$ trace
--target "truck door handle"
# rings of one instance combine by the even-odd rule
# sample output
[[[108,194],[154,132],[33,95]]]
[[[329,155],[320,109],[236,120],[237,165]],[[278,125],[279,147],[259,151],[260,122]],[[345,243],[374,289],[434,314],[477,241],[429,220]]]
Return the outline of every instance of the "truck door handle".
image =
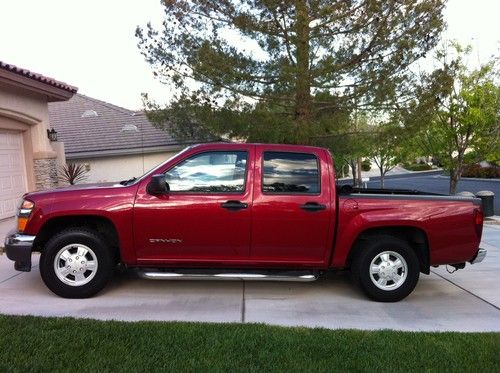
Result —
[[[316,202],[308,202],[300,206],[301,209],[308,211],[315,211],[324,210],[326,209],[326,205],[320,204]]]
[[[240,201],[234,200],[230,200],[221,204],[221,207],[230,210],[236,210],[245,209],[249,206],[248,205],[247,203],[243,203]]]

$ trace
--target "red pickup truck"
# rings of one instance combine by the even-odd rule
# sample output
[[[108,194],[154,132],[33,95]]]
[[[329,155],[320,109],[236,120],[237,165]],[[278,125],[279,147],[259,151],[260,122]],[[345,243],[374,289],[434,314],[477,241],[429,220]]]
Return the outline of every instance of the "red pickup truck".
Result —
[[[406,190],[358,189],[347,186],[337,187],[331,154],[324,148],[287,145],[213,143],[189,147],[143,176],[118,183],[80,185],[26,194],[18,208],[18,226],[5,239],[6,252],[18,271],[31,271],[31,252],[41,251],[39,267],[43,281],[57,295],[70,298],[90,297],[105,287],[117,264],[136,269],[142,277],[153,279],[229,279],[295,281],[311,281],[330,269],[349,269],[354,280],[369,297],[378,301],[398,301],[409,295],[416,286],[420,272],[428,274],[430,267],[449,264],[462,269],[466,262],[475,263],[483,260],[487,251],[479,247],[482,231],[483,218],[480,199],[466,197],[433,195]]]

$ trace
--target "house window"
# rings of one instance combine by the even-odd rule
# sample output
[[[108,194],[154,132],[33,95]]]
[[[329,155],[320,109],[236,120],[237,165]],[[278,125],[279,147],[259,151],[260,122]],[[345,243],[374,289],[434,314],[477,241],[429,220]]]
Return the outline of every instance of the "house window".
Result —
[[[262,190],[266,193],[280,193],[289,194],[294,193],[317,194],[320,192],[319,165],[316,155],[305,153],[281,152],[265,152],[263,164],[263,183]]]
[[[242,193],[245,189],[245,185],[247,161],[247,153],[243,151],[215,151],[213,152],[206,152],[195,155],[183,161],[166,172],[166,181],[168,182],[171,192],[221,193]]]

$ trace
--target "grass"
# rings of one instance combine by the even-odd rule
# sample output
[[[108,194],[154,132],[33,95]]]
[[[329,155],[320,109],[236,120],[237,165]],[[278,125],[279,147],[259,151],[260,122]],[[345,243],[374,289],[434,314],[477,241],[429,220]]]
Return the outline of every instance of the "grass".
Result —
[[[82,370],[87,372],[128,371],[245,371],[253,372],[282,371],[452,371],[500,372],[500,333],[418,333],[387,331],[362,331],[272,327],[260,324],[216,324],[149,322],[126,323],[122,322],[47,318],[16,316],[0,316],[0,371],[63,371]]]

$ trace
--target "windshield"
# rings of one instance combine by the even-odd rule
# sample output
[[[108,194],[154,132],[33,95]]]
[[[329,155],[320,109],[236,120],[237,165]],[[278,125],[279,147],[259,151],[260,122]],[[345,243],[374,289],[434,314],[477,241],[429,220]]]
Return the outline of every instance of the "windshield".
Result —
[[[161,163],[156,165],[139,177],[132,177],[132,178],[120,181],[121,186],[122,185],[130,185],[140,181],[141,180],[148,175],[154,170],[161,166],[167,162],[172,158],[178,156],[182,154],[191,148],[192,148],[193,144],[183,149],[170,158]]]

